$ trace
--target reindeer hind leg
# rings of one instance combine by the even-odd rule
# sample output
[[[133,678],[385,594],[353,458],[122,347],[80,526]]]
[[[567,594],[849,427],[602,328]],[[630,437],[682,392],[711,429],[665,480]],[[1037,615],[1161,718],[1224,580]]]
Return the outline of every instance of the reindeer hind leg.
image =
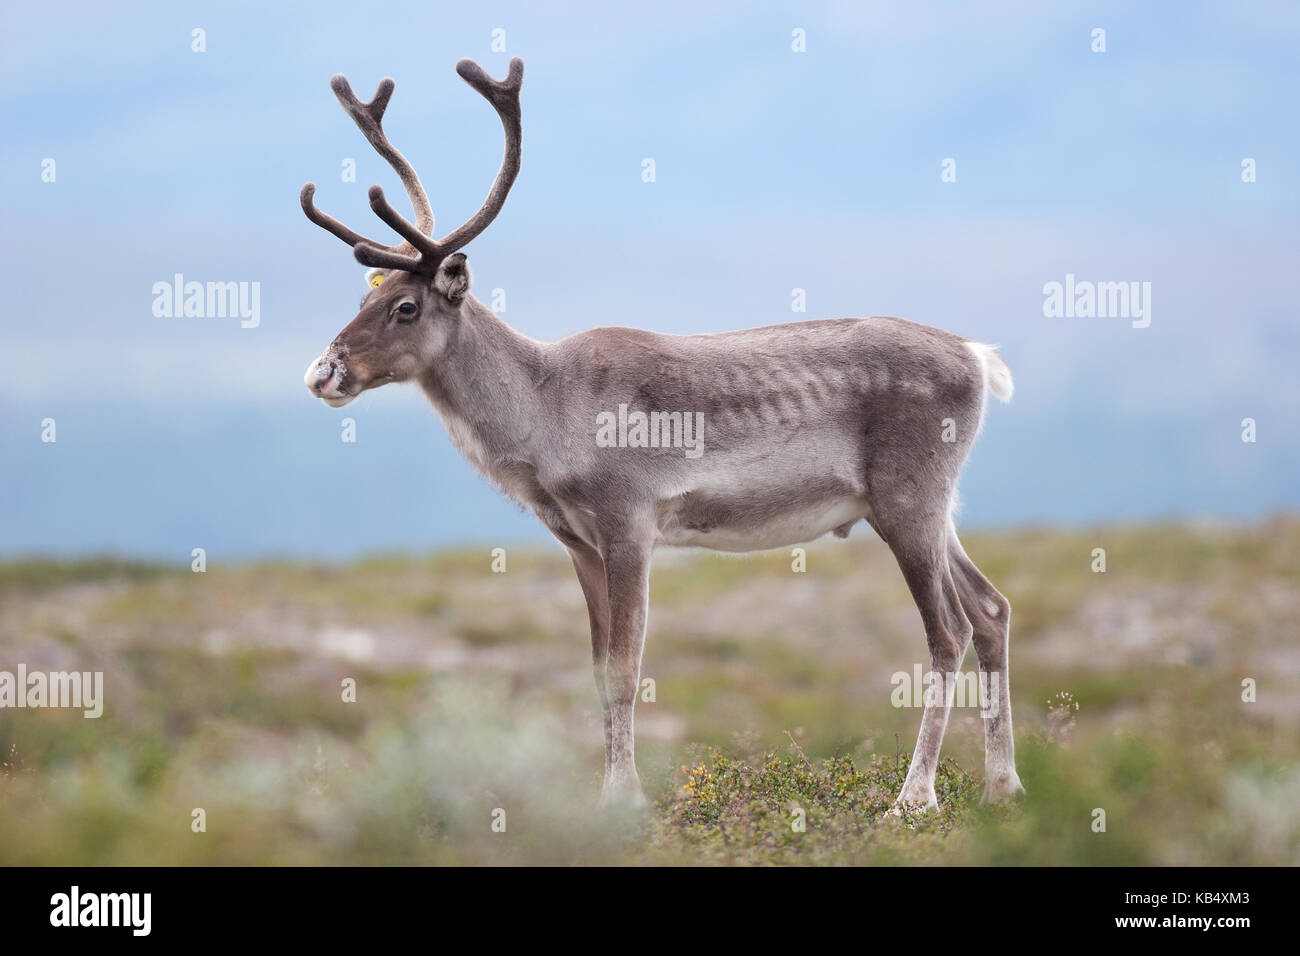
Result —
[[[898,507],[908,498],[898,498],[892,507],[885,496],[879,496],[872,524],[893,552],[919,610],[925,630],[932,674],[939,675],[943,683],[933,691],[927,688],[919,735],[905,781],[895,804],[895,811],[910,808],[932,809],[937,807],[934,785],[941,745],[952,703],[956,674],[971,639],[972,627],[964,611],[949,564],[947,541],[948,510],[946,503],[932,498],[927,507]]]
[[[948,540],[949,565],[964,609],[973,626],[973,638],[981,672],[981,707],[985,728],[985,767],[986,783],[983,798],[985,802],[1000,802],[1024,793],[1015,765],[1009,687],[1009,637],[1010,603],[987,579],[964,552],[954,528],[950,526]]]

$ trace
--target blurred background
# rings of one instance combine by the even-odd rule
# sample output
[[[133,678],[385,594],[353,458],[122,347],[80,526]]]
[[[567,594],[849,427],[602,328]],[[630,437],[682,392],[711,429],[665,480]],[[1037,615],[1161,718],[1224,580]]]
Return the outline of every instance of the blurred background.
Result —
[[[1294,4],[962,3],[480,4],[138,4],[129,10],[56,2],[0,11],[3,374],[0,389],[0,668],[104,670],[107,711],[97,722],[63,711],[0,711],[0,863],[785,862],[1293,863],[1300,859],[1300,658],[1295,641],[1300,572],[1296,253],[1300,203],[1295,115],[1300,12]],[[581,595],[559,545],[471,471],[414,385],[381,389],[335,411],[308,396],[302,372],[354,314],[365,285],[348,248],[302,216],[297,192],[314,180],[318,206],[367,235],[389,236],[365,202],[369,184],[402,189],[335,101],[327,80],[342,71],[365,99],[386,74],[397,80],[384,128],[421,174],[444,233],[477,210],[501,160],[498,117],[453,71],[466,55],[501,77],[511,56],[525,59],[523,170],[498,221],[468,248],[478,298],[505,303],[504,320],[540,340],[610,324],[689,334],[842,315],[894,314],[1001,346],[1016,378],[1015,401],[992,407],[961,486],[968,551],[1013,602],[1013,691],[1026,804],[1007,819],[977,809],[982,739],[972,715],[953,715],[937,817],[902,830],[878,818],[901,782],[920,711],[890,707],[890,676],[925,661],[919,619],[888,552],[863,525],[848,542],[815,545],[802,575],[783,551],[744,559],[669,553],[657,558],[646,666],[658,698],[637,708],[641,768],[658,812],[634,847],[589,815],[600,780],[600,735]],[[1150,320],[1045,317],[1045,283],[1150,282]],[[153,285],[186,281],[259,283],[260,319],[155,317]],[[514,813],[509,839],[487,828],[494,807]],[[791,837],[787,813],[809,807],[810,831]],[[194,807],[213,814],[207,835],[191,833]],[[340,680],[359,680],[357,703],[340,703]],[[1096,807],[1110,810],[1108,836],[1090,828]],[[491,573],[493,547],[507,549],[508,573]],[[207,573],[190,572],[192,549],[205,549]]]

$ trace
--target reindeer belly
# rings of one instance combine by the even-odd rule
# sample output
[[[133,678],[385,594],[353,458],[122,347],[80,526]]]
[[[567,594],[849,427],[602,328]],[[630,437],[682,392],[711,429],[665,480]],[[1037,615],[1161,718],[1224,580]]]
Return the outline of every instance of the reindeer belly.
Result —
[[[784,547],[813,540],[833,530],[845,537],[853,523],[871,514],[865,498],[850,494],[807,500],[782,501],[761,495],[741,496],[721,496],[691,491],[661,510],[659,524],[660,542],[668,546],[703,547],[726,552],[746,552]]]

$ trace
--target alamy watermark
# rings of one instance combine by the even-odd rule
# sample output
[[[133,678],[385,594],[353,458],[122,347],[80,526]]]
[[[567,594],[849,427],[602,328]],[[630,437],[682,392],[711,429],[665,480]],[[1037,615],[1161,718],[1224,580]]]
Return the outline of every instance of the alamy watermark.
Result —
[[[153,302],[152,315],[161,318],[241,318],[241,328],[256,328],[260,323],[260,281],[212,281],[206,282],[186,281],[182,273],[175,273],[172,282],[160,281],[152,285]]]
[[[79,886],[73,885],[68,893],[56,893],[51,898],[50,925],[57,928],[96,927],[114,927],[129,928],[136,937],[149,936],[151,931],[151,893],[105,893],[83,892]]]
[[[943,706],[946,701],[951,701],[953,707],[978,707],[982,718],[990,718],[998,715],[1000,678],[997,672],[962,672],[943,674],[931,671],[923,672],[921,664],[915,664],[911,674],[901,671],[895,672],[889,680],[894,689],[891,693],[891,705],[897,708],[911,707]]]
[[[19,664],[16,673],[0,669],[0,708],[66,708],[83,709],[83,716],[88,719],[97,719],[103,714],[103,672],[28,672],[25,664]]]
[[[1147,328],[1151,322],[1151,281],[1077,281],[1073,273],[1067,273],[1064,283],[1052,280],[1043,285],[1043,315],[1050,318],[1129,318],[1133,328]]]
[[[702,412],[658,412],[629,411],[627,404],[619,404],[617,412],[603,411],[596,415],[596,443],[599,447],[640,448],[682,448],[687,459],[699,459],[704,451],[704,416]]]

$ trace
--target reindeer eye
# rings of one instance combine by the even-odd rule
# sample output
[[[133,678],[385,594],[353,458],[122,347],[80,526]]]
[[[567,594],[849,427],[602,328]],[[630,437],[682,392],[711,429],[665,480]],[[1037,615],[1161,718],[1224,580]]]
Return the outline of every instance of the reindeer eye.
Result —
[[[400,321],[410,321],[414,319],[418,310],[417,306],[413,301],[405,300],[400,303],[395,309],[393,314]]]

